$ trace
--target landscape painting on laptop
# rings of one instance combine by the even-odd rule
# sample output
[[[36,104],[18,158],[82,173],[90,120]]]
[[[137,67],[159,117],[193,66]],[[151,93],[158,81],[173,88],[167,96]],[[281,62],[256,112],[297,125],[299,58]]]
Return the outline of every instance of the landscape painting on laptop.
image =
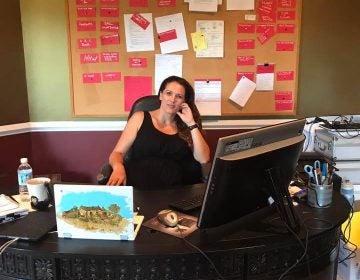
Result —
[[[55,184],[54,189],[56,216],[58,236],[64,238],[104,239],[115,240],[134,240],[135,236],[134,231],[133,193],[132,186],[124,186],[112,187],[96,185],[83,185]]]

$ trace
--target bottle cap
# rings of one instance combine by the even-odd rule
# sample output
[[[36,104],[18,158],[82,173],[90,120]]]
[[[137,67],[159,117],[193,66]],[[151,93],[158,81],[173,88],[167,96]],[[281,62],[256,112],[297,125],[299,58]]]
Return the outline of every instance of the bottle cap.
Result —
[[[25,164],[23,163],[28,163],[28,158],[21,158],[20,161],[20,163]]]

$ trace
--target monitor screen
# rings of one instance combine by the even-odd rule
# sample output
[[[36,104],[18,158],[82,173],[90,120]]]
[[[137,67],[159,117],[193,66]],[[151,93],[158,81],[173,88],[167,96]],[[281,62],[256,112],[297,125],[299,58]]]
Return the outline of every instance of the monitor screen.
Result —
[[[225,137],[219,139],[208,182],[198,222],[198,228],[207,228],[216,227],[236,220],[269,206],[273,201],[281,217],[294,231],[298,226],[288,190],[288,187],[296,170],[297,163],[302,150],[305,137],[302,133],[305,123],[304,119],[261,128],[247,132]]]

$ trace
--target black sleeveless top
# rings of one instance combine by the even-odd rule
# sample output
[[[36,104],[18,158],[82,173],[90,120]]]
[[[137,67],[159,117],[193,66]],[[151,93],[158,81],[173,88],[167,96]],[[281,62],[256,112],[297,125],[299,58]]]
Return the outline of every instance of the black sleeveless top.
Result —
[[[155,128],[152,122],[151,116],[149,112],[144,112],[144,119],[136,138],[126,157],[124,164],[126,170],[127,180],[127,185],[131,185],[139,189],[157,189],[174,188],[174,187],[197,183],[201,182],[201,164],[194,159],[191,149],[186,141],[180,138],[178,134],[170,135],[163,133]]]

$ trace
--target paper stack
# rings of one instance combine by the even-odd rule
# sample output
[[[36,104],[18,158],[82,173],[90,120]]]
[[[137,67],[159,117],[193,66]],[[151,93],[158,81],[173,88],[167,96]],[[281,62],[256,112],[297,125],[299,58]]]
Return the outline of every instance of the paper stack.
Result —
[[[9,197],[1,193],[0,198],[0,224],[13,221],[14,220],[24,217],[28,214],[28,209],[22,207],[15,201]]]

